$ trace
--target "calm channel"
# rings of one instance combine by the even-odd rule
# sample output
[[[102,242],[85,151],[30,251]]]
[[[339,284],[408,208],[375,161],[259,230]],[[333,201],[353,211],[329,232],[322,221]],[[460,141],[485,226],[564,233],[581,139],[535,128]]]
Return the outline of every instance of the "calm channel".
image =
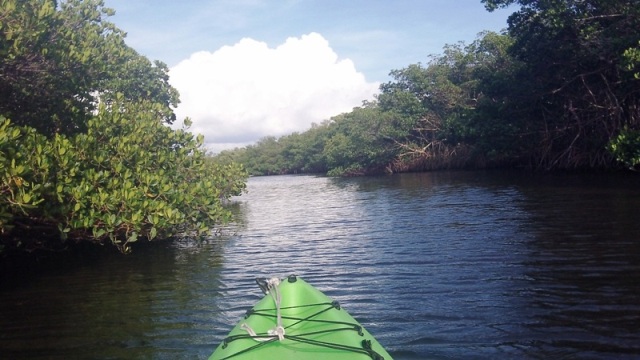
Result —
[[[0,359],[206,359],[229,330],[262,295],[253,278],[297,274],[337,301],[375,336],[396,359],[545,359],[552,358],[625,359],[640,358],[640,175],[596,175],[574,174],[532,176],[514,172],[438,172],[344,179],[309,176],[258,177],[249,179],[248,192],[232,203],[238,222],[207,241],[183,240],[135,249],[133,255],[88,256],[47,270],[13,275],[0,286]]]

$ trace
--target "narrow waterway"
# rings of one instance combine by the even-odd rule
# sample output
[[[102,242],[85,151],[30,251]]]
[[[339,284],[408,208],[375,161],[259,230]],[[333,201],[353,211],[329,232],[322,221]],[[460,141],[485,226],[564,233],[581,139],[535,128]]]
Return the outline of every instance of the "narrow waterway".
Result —
[[[0,357],[10,359],[183,359],[206,358],[249,307],[263,295],[253,281],[257,277],[299,275],[337,301],[360,322],[388,349],[395,359],[546,359],[550,358],[631,359],[640,356],[640,176],[599,175],[553,175],[537,176],[500,172],[441,172],[377,177],[339,179],[309,176],[286,176],[250,178],[248,192],[232,204],[239,220],[220,235],[201,242],[187,239],[141,249],[128,256],[92,256],[30,275],[15,274],[0,287]]]

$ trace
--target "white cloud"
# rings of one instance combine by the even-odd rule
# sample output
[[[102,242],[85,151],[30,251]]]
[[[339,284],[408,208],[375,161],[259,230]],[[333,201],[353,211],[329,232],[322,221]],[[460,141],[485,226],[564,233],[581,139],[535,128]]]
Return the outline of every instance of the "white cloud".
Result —
[[[204,51],[192,54],[190,58],[182,61],[170,70],[170,83],[180,91],[181,103],[176,110],[178,120],[188,116],[193,120],[192,132],[203,134],[208,147],[216,151],[252,143],[265,136],[281,136],[297,131],[306,131],[314,121],[318,123],[340,113],[351,111],[353,107],[361,105],[363,100],[370,100],[380,84],[367,82],[363,74],[358,72],[350,59],[340,59],[320,34],[311,33],[297,38],[290,38],[275,48],[269,48],[266,43],[246,38],[231,46],[225,46],[212,53]]]

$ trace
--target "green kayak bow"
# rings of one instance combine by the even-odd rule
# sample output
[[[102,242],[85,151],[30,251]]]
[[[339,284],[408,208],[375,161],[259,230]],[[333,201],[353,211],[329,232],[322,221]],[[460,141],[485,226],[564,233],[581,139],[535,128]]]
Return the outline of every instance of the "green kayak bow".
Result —
[[[368,331],[334,301],[298,277],[292,275],[283,280],[278,279],[258,280],[260,286],[266,294],[264,298],[258,302],[232,330],[210,357],[209,360],[231,359],[236,360],[265,360],[269,359],[280,360],[356,360],[361,359],[388,360],[392,358]]]

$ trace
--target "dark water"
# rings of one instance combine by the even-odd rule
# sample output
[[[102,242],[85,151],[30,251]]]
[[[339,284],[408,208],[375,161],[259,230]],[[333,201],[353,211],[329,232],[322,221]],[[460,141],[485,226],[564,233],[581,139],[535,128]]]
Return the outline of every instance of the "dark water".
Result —
[[[250,178],[249,191],[234,205],[240,219],[228,234],[199,243],[190,239],[139,250],[128,256],[91,257],[31,276],[16,274],[0,288],[0,359],[183,359],[206,358],[247,308],[261,297],[253,278],[298,274],[336,300],[371,331],[396,359],[573,359],[640,358],[640,176],[603,176],[571,175],[534,177],[512,173],[445,172],[369,178],[338,179],[304,176]]]

